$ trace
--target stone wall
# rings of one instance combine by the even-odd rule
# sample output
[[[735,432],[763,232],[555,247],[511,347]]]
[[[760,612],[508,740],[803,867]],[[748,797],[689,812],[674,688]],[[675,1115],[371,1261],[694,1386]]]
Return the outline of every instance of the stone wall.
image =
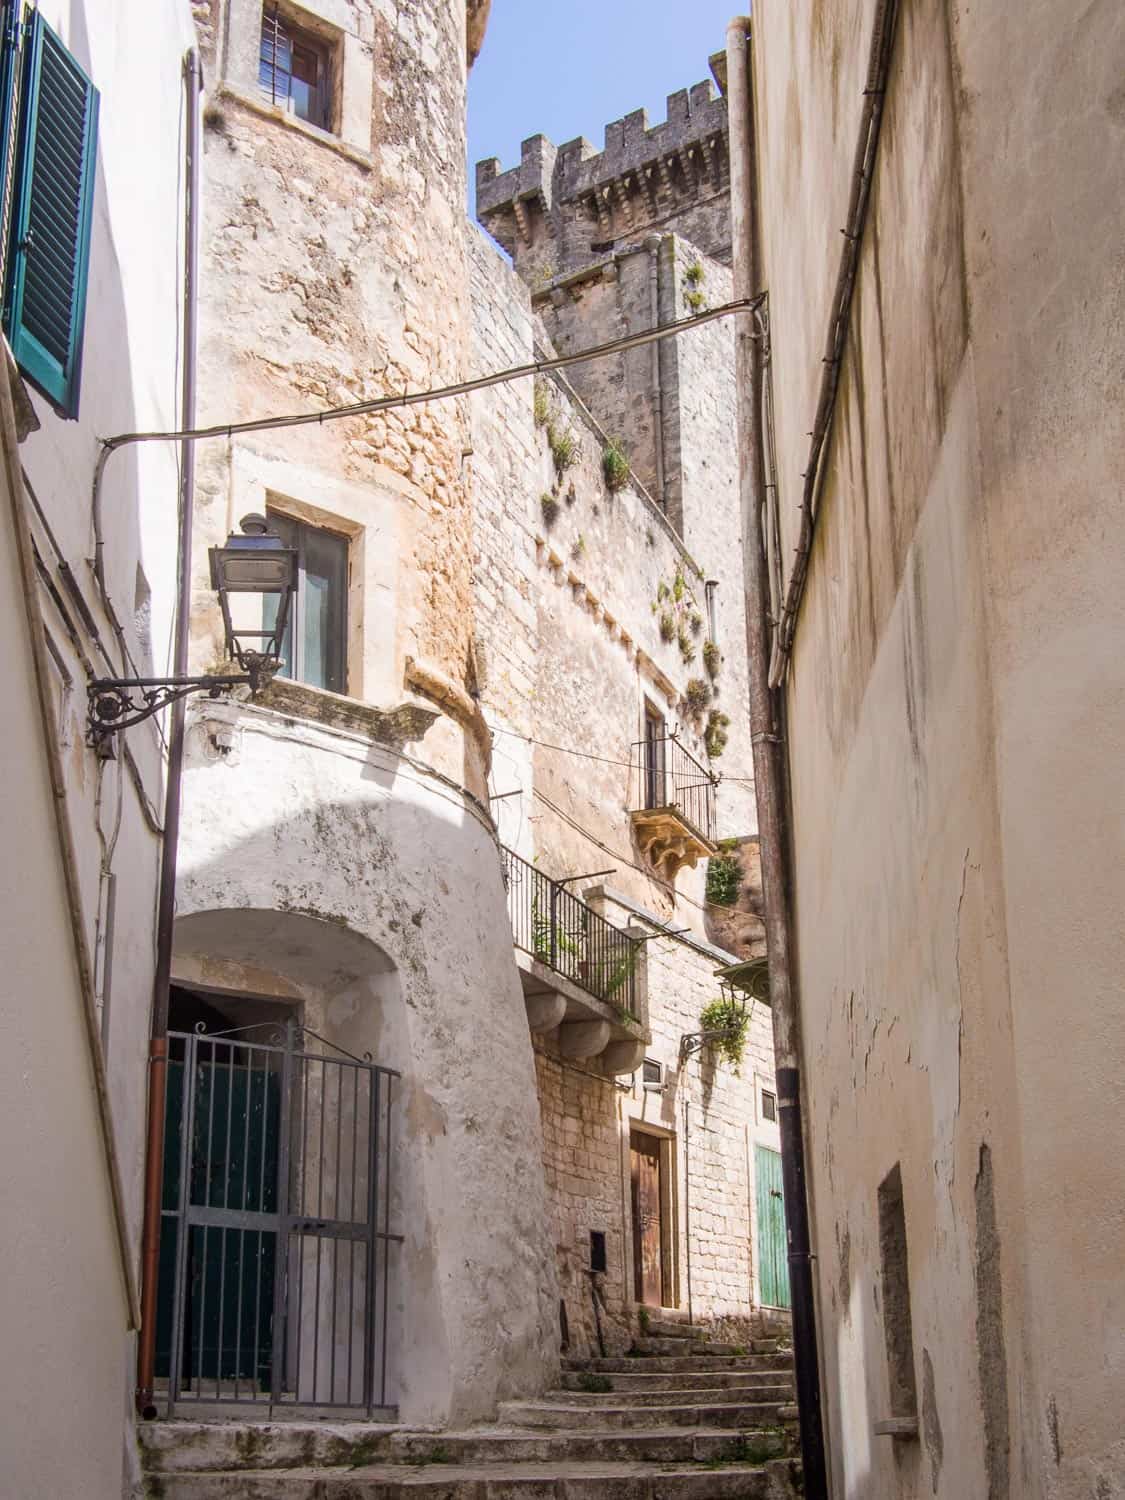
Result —
[[[748,835],[754,827],[741,596],[741,531],[733,450],[732,332],[721,326],[696,331],[660,353],[667,433],[679,513],[656,503],[653,350],[575,368],[565,379],[503,385],[473,396],[473,471],[478,660],[482,698],[493,736],[492,804],[503,841],[554,878],[603,870],[571,887],[612,922],[652,938],[662,925],[691,934],[686,940],[656,938],[643,946],[647,1057],[663,1069],[663,1092],[645,1091],[640,1071],[615,1082],[593,1060],[577,1063],[562,1054],[554,1031],[535,1037],[546,1173],[567,1331],[573,1352],[597,1352],[597,1329],[589,1275],[591,1231],[606,1235],[607,1272],[595,1278],[604,1343],[622,1350],[636,1331],[629,1134],[634,1127],[659,1139],[665,1173],[667,1294],[673,1305],[744,1331],[755,1301],[752,1148],[757,1139],[776,1146],[775,1128],[757,1117],[758,1084],[773,1077],[768,1011],[758,1008],[740,1077],[708,1052],[680,1065],[681,1037],[700,1029],[699,1011],[720,992],[713,971],[733,957],[704,938],[704,861],[662,880],[638,846],[627,813],[643,803],[634,757],[646,700],[662,710],[704,765],[709,764],[703,731],[712,706],[729,715],[728,747],[711,765],[728,776],[716,795],[720,835]],[[475,367],[482,372],[524,364],[540,353],[578,349],[652,323],[650,248],[635,242],[532,288],[479,236],[470,249]],[[729,294],[729,272],[707,259],[702,278],[684,273],[703,259],[697,250],[669,232],[653,247],[662,260],[661,317],[686,316],[688,291],[717,302]],[[709,682],[701,651],[711,629],[704,583],[719,580],[714,612],[723,654],[712,700],[700,715],[688,712],[682,700],[693,676]],[[611,492],[602,473],[603,450],[610,436],[631,456],[633,476],[623,488]],[[672,610],[685,641],[662,639],[661,616]],[[562,469],[551,451],[564,435],[574,447]]]
[[[670,938],[646,943],[646,976],[651,1034],[645,1057],[662,1065],[663,1091],[646,1090],[641,1073],[621,1080],[608,1079],[561,1057],[553,1037],[536,1040],[536,1059],[544,1137],[544,1170],[552,1203],[559,1282],[572,1352],[597,1353],[597,1329],[589,1278],[591,1230],[606,1235],[607,1271],[596,1279],[604,1342],[609,1353],[622,1352],[636,1332],[629,1149],[634,1129],[664,1142],[670,1168],[664,1261],[670,1303],[737,1336],[747,1336],[757,1298],[753,1149],[756,1142],[778,1150],[777,1127],[760,1116],[761,1087],[775,1091],[769,1010],[753,1003],[745,1056],[737,1072],[710,1047],[683,1061],[681,1037],[700,1029],[699,1012],[720,993],[713,972],[721,956]],[[608,917],[625,923],[632,914],[607,892],[592,896]]]
[[[508,936],[500,858],[484,803],[489,746],[475,692],[481,670],[475,646],[468,403],[456,401],[216,443],[199,456],[194,660],[209,666],[221,651],[215,599],[205,585],[205,551],[247,512],[269,508],[347,539],[346,689],[341,694],[279,680],[253,704],[200,705],[189,728],[176,961],[182,979],[302,1007],[300,1016],[342,1045],[402,1072],[397,1211],[404,1239],[394,1272],[390,1367],[404,1421],[465,1421],[492,1416],[500,1399],[541,1390],[556,1363],[556,1306],[530,1041]],[[257,89],[260,3],[216,0],[209,11],[200,421],[323,408],[464,379],[470,360],[464,212],[465,6],[458,0],[306,0],[297,18],[333,50],[334,128],[325,131],[275,107]]]
[[[407,8],[326,0],[302,8],[341,51],[337,129],[322,131],[268,104],[257,87],[259,7],[249,0],[212,0],[211,31],[228,39],[212,59],[205,122],[205,299],[202,316],[200,380],[202,422],[335,405],[458,379],[466,369],[468,316],[463,253],[464,15],[443,0],[423,0]],[[297,483],[273,492],[281,509],[310,507],[317,520],[353,536],[353,567],[363,547],[396,553],[395,586],[365,603],[373,622],[349,644],[348,691],[383,703],[403,692],[406,660],[423,663],[463,690],[470,671],[470,520],[462,457],[468,441],[464,403],[449,403],[239,440],[230,453],[216,444],[201,454],[196,555],[201,629],[196,659],[210,660],[217,619],[203,583],[205,552],[247,508],[238,472],[283,460],[305,473],[330,476],[335,494],[309,493]],[[363,497],[387,497],[397,518],[388,537]],[[447,764],[457,771],[460,752],[450,747]]]
[[[1125,1333],[1104,1311],[1125,1299],[1119,1208],[1125,1197],[1120,1100],[1125,1054],[1121,1009],[1120,837],[1108,831],[1125,740],[1123,619],[1121,306],[1122,93],[1125,17],[1113,6],[1077,13],[1035,0],[1017,9],[924,3],[901,7],[810,566],[786,689],[808,1151],[835,1493],[1076,1500],[1125,1487],[1117,1372],[1125,1368]],[[875,0],[756,9],[753,58],[764,277],[769,285],[783,558],[791,559],[868,68]],[[899,1382],[886,1351],[902,1347],[880,1273],[879,1187],[897,1172],[902,1186],[919,1441],[878,1435]]]
[[[529,282],[567,273],[599,257],[619,242],[675,227],[708,254],[729,260],[730,243],[726,103],[708,80],[668,97],[666,121],[651,128],[645,110],[638,110],[606,126],[604,151],[597,153],[586,139],[576,139],[557,148],[541,134],[522,142],[521,165],[502,173],[497,159],[481,161],[476,168],[477,214]]]

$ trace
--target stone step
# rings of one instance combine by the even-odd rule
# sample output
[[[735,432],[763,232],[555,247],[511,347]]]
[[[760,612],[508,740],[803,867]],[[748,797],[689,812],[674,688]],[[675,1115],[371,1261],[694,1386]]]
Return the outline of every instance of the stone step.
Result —
[[[296,1469],[364,1468],[372,1464],[458,1465],[596,1463],[704,1463],[743,1460],[748,1442],[758,1443],[760,1452],[773,1457],[784,1437],[778,1429],[756,1438],[720,1427],[667,1425],[618,1430],[601,1429],[594,1414],[579,1413],[573,1427],[536,1431],[511,1426],[470,1429],[462,1432],[408,1430],[358,1422],[343,1424],[291,1422],[270,1424],[165,1422],[139,1424],[144,1469],[164,1480],[173,1473],[272,1472]]]
[[[743,1345],[682,1336],[664,1337],[641,1336],[634,1340],[633,1349],[635,1357],[655,1357],[688,1355],[714,1357],[746,1356],[752,1354],[772,1354],[778,1352],[779,1341],[775,1339],[754,1339]]]
[[[669,1337],[694,1339],[707,1337],[707,1330],[687,1322],[665,1318],[648,1318],[642,1326],[642,1331],[645,1337]]]
[[[640,1429],[672,1426],[753,1429],[779,1426],[781,1407],[789,1405],[790,1393],[784,1393],[774,1400],[758,1398],[747,1402],[716,1401],[702,1402],[696,1399],[678,1404],[644,1404],[619,1396],[615,1405],[584,1406],[568,1399],[510,1402],[500,1404],[500,1422],[516,1426],[543,1429],[574,1429],[586,1422],[600,1430]]]
[[[756,1354],[737,1356],[628,1356],[617,1358],[572,1358],[564,1361],[564,1369],[568,1371],[587,1370],[602,1373],[706,1373],[728,1371],[792,1370],[792,1355],[786,1352],[769,1354]]]
[[[772,1500],[793,1494],[794,1465],[788,1460],[771,1460],[762,1464],[734,1463],[712,1470],[693,1464],[671,1466],[655,1471],[636,1464],[574,1463],[544,1465],[526,1464],[484,1467],[440,1464],[406,1468],[380,1465],[357,1468],[304,1468],[281,1471],[224,1471],[166,1474],[150,1492],[164,1500]]]
[[[702,1371],[660,1374],[640,1369],[631,1369],[623,1373],[598,1375],[589,1371],[563,1371],[560,1386],[568,1395],[581,1394],[591,1399],[612,1400],[616,1394],[627,1393],[639,1395],[649,1393],[658,1401],[673,1393],[684,1395],[729,1390],[747,1393],[760,1388],[783,1389],[791,1393],[793,1389],[792,1369],[785,1367],[779,1369]],[[588,1392],[583,1386],[591,1377],[610,1382],[610,1388],[606,1393]]]

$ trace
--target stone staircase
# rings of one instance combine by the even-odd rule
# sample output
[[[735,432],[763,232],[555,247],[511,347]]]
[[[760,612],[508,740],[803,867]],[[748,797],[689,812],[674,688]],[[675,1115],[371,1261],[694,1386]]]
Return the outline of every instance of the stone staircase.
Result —
[[[141,1440],[148,1500],[737,1500],[789,1500],[800,1492],[791,1357],[775,1338],[756,1338],[746,1347],[708,1341],[705,1332],[681,1323],[651,1323],[625,1358],[564,1360],[560,1388],[537,1400],[504,1403],[497,1424],[463,1431],[427,1431],[359,1422],[161,1422],[142,1424]]]

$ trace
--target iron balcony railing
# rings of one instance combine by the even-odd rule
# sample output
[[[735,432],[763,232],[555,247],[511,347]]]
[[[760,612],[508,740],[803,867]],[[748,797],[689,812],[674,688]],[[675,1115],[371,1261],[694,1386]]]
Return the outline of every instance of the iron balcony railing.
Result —
[[[639,1020],[637,966],[641,943],[603,918],[565,886],[510,850],[501,849],[514,945],[595,997],[616,1007],[632,1019]]]
[[[715,798],[715,778],[683,745],[674,735],[647,737],[633,746],[634,779],[639,799],[633,806],[636,811],[671,809],[707,840],[713,843],[716,835]]]

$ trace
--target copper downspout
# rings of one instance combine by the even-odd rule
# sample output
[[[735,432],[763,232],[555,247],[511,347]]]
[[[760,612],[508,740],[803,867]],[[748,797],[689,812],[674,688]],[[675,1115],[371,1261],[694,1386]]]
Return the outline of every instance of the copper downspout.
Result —
[[[164,1132],[167,1079],[167,1038],[186,703],[182,698],[171,706],[163,845],[157,912],[157,945],[151,1021],[144,1209],[142,1239],[142,1288],[136,1400],[137,1412],[147,1420],[157,1416],[154,1400],[157,1299],[159,1269]],[[185,56],[186,118],[186,173],[183,368],[182,373],[181,426],[189,430],[195,422],[200,174],[201,143],[199,125],[202,76],[198,52],[192,47]],[[173,674],[187,675],[191,594],[192,540],[195,465],[193,442],[184,440],[181,449],[181,478],[179,500],[178,583]]]

